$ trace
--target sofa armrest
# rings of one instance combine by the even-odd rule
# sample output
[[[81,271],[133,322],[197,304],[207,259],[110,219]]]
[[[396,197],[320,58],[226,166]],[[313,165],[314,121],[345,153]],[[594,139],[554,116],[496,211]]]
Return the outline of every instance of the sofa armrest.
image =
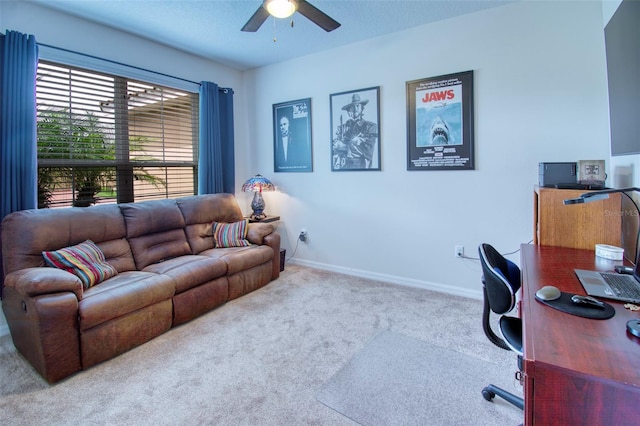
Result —
[[[253,244],[262,245],[267,244],[263,241],[265,237],[273,233],[275,229],[272,224],[266,223],[249,223],[247,235],[249,242]]]
[[[270,223],[249,223],[247,238],[252,244],[267,245],[274,250],[274,254],[272,262],[272,280],[278,279],[280,272],[280,247],[281,239],[279,234],[275,232],[275,228]]]
[[[83,286],[81,280],[76,276],[66,271],[60,269],[48,267],[32,267],[12,272],[5,277],[4,287],[12,287],[20,295],[26,297],[34,297],[40,295],[66,292],[70,292],[74,293],[78,301],[82,300],[83,292]]]
[[[272,262],[272,281],[278,278],[280,274],[280,248],[281,238],[279,234],[274,232],[264,237],[263,242],[274,250],[274,254]]]
[[[69,291],[50,294],[44,294],[28,297],[19,294],[14,286],[7,286],[4,290],[2,307],[12,338],[14,345],[18,350],[49,383],[53,383],[82,369],[80,350],[79,329],[78,300],[76,295]]]

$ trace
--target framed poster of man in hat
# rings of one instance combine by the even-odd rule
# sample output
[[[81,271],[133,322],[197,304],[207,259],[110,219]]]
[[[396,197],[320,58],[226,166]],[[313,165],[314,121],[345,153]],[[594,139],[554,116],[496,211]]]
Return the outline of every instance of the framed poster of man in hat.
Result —
[[[380,86],[338,93],[330,95],[331,125],[331,151],[332,171],[360,171],[381,170],[380,162],[380,124],[379,98]]]

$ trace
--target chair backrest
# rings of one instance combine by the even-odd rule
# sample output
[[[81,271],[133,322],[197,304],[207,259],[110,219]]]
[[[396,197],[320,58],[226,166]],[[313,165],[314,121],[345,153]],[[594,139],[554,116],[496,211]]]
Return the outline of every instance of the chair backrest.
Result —
[[[479,246],[479,252],[483,273],[483,282],[490,309],[495,313],[501,315],[510,311],[515,307],[516,299],[515,295],[521,285],[521,281],[520,270],[516,264],[505,258],[494,248],[488,244],[484,243]]]

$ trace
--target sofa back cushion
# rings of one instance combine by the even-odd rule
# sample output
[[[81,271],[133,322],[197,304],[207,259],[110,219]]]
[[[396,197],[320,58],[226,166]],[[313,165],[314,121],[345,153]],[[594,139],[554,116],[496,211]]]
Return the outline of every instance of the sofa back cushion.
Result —
[[[126,230],[123,218],[117,205],[107,204],[83,208],[39,209],[18,211],[7,215],[2,223],[2,249],[5,274],[24,268],[45,266],[42,252],[56,250],[81,243],[86,240],[92,240],[105,255],[106,261],[116,268],[118,272],[136,269],[129,245],[125,238]]]
[[[123,204],[119,205],[126,224],[126,233],[137,269],[141,270],[148,265],[179,256],[191,254],[191,249],[187,241],[184,228],[185,222],[181,212],[175,200],[167,199]]]
[[[212,229],[213,222],[233,223],[243,219],[243,215],[235,197],[231,194],[207,194],[197,196],[185,197],[177,200],[178,205],[183,214],[186,226],[185,230],[189,244],[194,255],[215,247],[213,236]]]

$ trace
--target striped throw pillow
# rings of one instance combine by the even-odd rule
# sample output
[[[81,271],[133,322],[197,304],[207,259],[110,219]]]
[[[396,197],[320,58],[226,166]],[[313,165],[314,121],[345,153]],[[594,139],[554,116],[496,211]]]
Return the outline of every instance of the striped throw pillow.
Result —
[[[250,242],[246,239],[248,230],[248,220],[244,218],[244,220],[232,223],[225,223],[213,222],[213,236],[216,247],[224,248],[225,247],[245,247],[250,245]]]
[[[111,277],[117,275],[117,271],[114,267],[107,263],[104,255],[100,249],[90,240],[86,241],[77,245],[65,248],[55,251],[48,251],[42,252],[45,262],[49,266],[65,270],[79,277],[86,289]]]

